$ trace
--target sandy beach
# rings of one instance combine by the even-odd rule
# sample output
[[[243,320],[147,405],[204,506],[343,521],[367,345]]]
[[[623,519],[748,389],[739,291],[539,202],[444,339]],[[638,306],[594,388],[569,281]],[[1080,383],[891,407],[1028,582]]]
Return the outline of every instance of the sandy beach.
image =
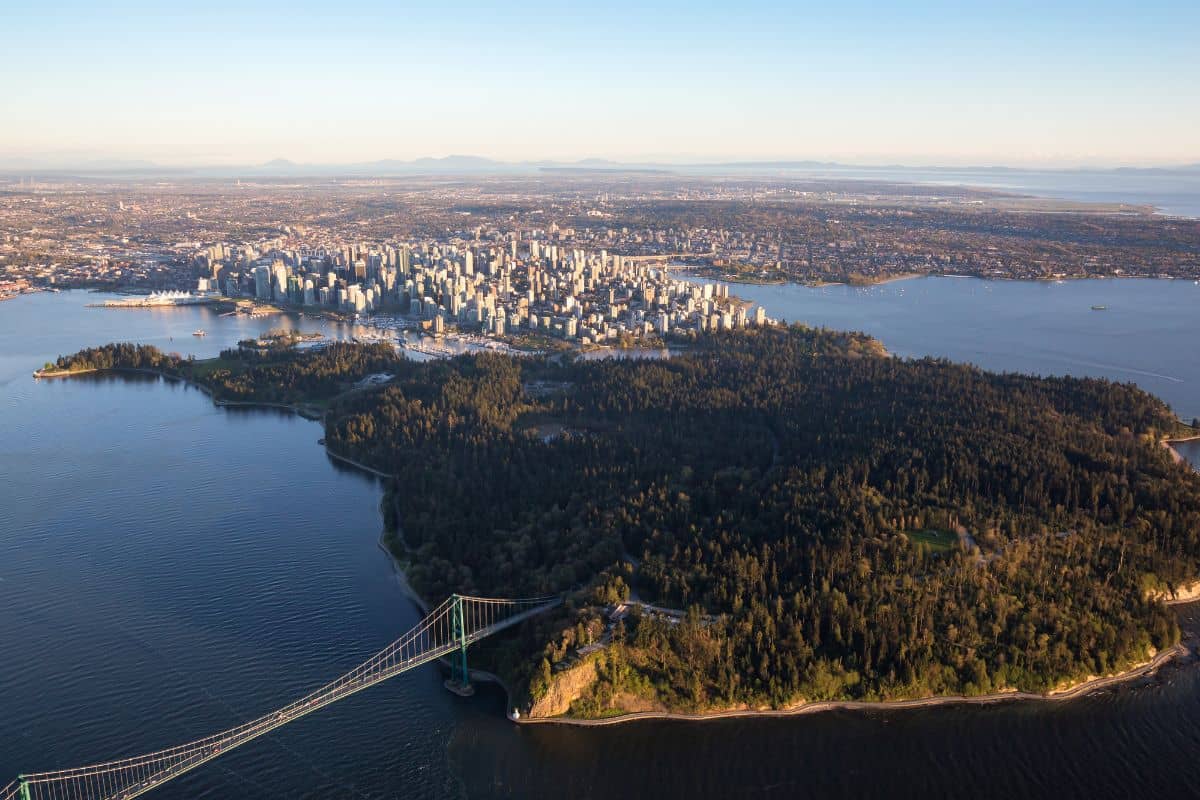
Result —
[[[926,275],[919,273],[906,273],[887,277],[882,279],[874,280],[867,284],[862,284],[869,286],[877,286],[926,277]]]

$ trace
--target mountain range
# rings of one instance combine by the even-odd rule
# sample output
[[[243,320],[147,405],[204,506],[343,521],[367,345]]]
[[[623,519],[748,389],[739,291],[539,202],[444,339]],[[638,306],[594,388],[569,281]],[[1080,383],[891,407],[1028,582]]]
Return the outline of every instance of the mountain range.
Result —
[[[391,159],[346,163],[302,163],[280,158],[260,164],[197,166],[171,166],[140,159],[4,157],[0,154],[0,172],[13,174],[54,173],[85,176],[157,174],[200,177],[316,177],[439,174],[516,174],[549,171],[559,172],[698,173],[821,171],[852,173],[856,171],[885,172],[1022,172],[1120,174],[1200,174],[1200,163],[1166,167],[1048,168],[979,165],[967,166],[852,165],[829,161],[789,160],[700,161],[687,163],[620,161],[602,158],[588,158],[575,161],[538,160],[526,161],[505,161],[470,155],[451,155],[443,157],[423,157],[409,160]]]

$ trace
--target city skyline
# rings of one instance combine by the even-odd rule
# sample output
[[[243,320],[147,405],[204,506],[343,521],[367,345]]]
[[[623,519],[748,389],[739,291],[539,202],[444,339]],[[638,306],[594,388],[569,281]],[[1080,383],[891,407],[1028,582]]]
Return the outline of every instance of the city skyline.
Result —
[[[0,161],[37,167],[102,160],[148,161],[163,166],[262,164],[277,159],[320,165],[468,154],[510,162],[601,158],[624,162],[698,163],[715,161],[814,160],[868,165],[1171,166],[1200,162],[1194,131],[1200,128],[1200,58],[1189,40],[1200,10],[1184,3],[1154,2],[1134,14],[1115,4],[1062,3],[1050,10],[1027,4],[964,9],[934,1],[882,9],[856,4],[834,10],[802,4],[612,6],[601,10],[534,4],[499,10],[468,3],[402,10],[359,0],[328,10],[314,4],[222,4],[162,10],[138,1],[99,9],[73,3],[15,10],[7,19],[13,55],[0,70],[11,91],[0,136]]]

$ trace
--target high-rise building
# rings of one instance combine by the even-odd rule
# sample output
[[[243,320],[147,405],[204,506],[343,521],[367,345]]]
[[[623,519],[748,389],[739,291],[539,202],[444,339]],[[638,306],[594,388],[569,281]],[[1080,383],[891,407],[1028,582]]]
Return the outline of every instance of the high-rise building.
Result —
[[[265,266],[259,266],[254,268],[255,295],[257,299],[264,300],[270,300],[272,295],[271,283],[272,277],[269,267]]]

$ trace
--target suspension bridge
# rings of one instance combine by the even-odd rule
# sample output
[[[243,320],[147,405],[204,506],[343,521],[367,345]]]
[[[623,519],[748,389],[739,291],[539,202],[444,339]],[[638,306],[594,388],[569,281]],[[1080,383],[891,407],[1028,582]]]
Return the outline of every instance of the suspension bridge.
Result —
[[[283,707],[219,733],[153,753],[64,770],[20,775],[17,780],[0,790],[0,800],[130,800],[225,753],[301,717],[418,666],[443,657],[451,656],[451,686],[468,687],[467,646],[560,604],[560,598],[499,599],[453,595],[429,612],[416,626],[380,652],[347,673]]]

